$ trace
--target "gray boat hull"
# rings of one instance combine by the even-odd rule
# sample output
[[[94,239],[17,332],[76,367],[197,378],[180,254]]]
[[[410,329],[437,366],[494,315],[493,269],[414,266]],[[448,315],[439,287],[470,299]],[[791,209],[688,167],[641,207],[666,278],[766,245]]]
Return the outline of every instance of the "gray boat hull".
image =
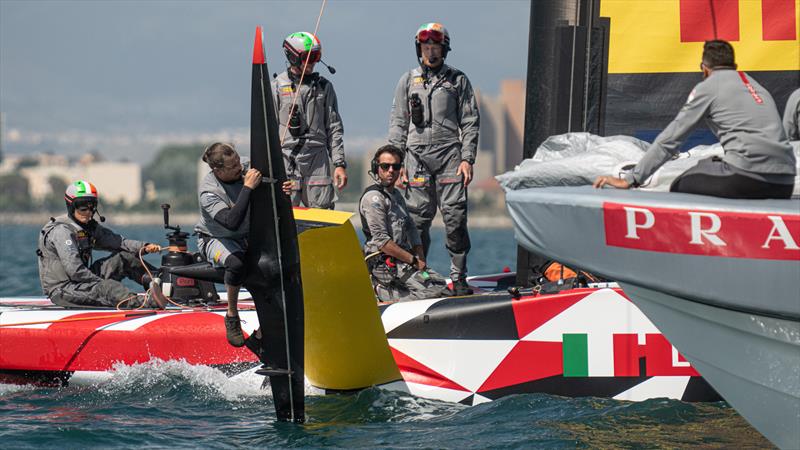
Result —
[[[506,201],[515,226],[515,237],[522,247],[619,282],[626,293],[704,377],[749,422],[776,445],[785,448],[800,448],[800,267],[800,200],[733,200],[683,194],[593,189],[589,186],[530,189],[508,192]]]
[[[620,283],[624,291],[670,340],[684,356],[712,385],[735,408],[757,429],[780,448],[800,448],[800,335],[800,323],[718,308],[680,298],[628,283]]]

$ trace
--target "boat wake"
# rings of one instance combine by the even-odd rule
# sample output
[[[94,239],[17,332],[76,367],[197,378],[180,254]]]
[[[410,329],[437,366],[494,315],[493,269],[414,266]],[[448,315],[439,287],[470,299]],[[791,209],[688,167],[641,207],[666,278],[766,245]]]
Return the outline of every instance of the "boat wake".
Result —
[[[233,402],[251,399],[271,398],[270,390],[260,389],[264,377],[255,374],[253,370],[248,370],[230,378],[223,370],[207,366],[190,364],[183,360],[173,360],[165,361],[156,359],[145,363],[132,365],[116,364],[110,372],[108,380],[100,385],[97,391],[109,396],[128,395],[151,395],[155,401],[172,394],[177,391],[187,393],[199,401],[224,401]]]

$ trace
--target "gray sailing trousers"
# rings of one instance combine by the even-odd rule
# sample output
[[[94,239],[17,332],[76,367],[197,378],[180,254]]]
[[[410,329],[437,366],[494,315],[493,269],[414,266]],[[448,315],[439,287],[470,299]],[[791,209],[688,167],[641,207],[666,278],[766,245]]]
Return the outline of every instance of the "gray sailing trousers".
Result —
[[[291,152],[284,150],[283,155],[288,178],[294,181],[291,197],[292,205],[297,206],[301,205],[312,208],[333,209],[337,198],[333,184],[331,166],[327,150],[323,147],[312,151],[305,149],[292,160]]]
[[[438,207],[441,212],[446,232],[446,247],[451,259],[450,276],[453,281],[465,278],[467,274],[467,255],[471,247],[467,224],[467,189],[463,184],[463,175],[456,175],[461,161],[460,143],[450,144],[450,149],[444,152],[430,150],[440,150],[426,147],[409,147],[406,153],[405,164],[408,183],[406,194],[406,202],[409,212],[419,231],[426,257],[430,247],[430,228]],[[442,154],[446,155],[441,159],[425,161],[424,154]]]
[[[136,295],[121,283],[122,279],[126,277],[140,284],[146,272],[137,255],[129,252],[116,252],[107,257],[96,260],[90,267],[90,271],[103,279],[95,282],[75,283],[69,283],[56,289],[51,295],[51,301],[57,305],[66,306],[78,305],[83,306],[115,307],[121,300],[133,296],[132,301],[126,303],[126,306],[138,306]],[[147,264],[152,273],[155,268]]]
[[[370,264],[370,272],[374,290],[379,301],[388,302],[398,302],[442,297],[448,295],[446,280],[439,274],[429,268],[424,274],[408,264],[400,262],[393,268],[388,267],[383,261]]]

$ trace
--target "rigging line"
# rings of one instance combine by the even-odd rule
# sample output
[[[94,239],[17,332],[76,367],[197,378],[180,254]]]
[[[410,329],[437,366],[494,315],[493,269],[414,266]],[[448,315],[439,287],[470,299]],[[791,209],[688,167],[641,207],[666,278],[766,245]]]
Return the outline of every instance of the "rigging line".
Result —
[[[570,80],[570,85],[568,109],[568,117],[567,132],[572,132],[572,114],[573,104],[574,82],[575,60],[577,30],[580,10],[580,0],[575,0],[575,18],[573,26],[572,46],[571,55]]]
[[[311,52],[308,52],[302,68],[297,90],[292,94],[292,103],[289,112],[289,121],[292,116],[296,107],[297,98],[304,78],[305,72],[311,57]],[[327,0],[322,0],[322,4],[320,10],[315,26],[313,35],[316,37]],[[286,138],[286,134],[289,127],[288,121],[284,130],[280,142],[282,148]]]

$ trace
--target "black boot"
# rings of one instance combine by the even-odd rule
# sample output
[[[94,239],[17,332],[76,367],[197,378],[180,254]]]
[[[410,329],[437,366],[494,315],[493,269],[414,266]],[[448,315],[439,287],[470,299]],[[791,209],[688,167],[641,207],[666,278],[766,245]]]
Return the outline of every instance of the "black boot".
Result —
[[[470,288],[465,279],[460,279],[453,282],[452,292],[454,296],[464,296],[473,294],[473,290]]]

